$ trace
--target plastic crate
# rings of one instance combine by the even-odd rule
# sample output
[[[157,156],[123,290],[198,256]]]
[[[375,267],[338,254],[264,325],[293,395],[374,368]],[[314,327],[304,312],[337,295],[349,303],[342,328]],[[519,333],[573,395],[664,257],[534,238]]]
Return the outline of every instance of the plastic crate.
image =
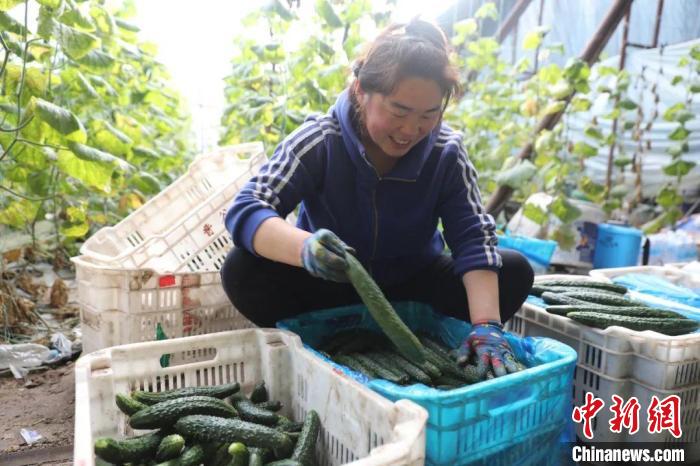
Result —
[[[78,290],[83,348],[86,353],[111,346],[155,340],[156,325],[160,323],[167,337],[172,338],[253,327],[255,326],[231,304],[222,287],[219,271],[194,273],[157,273],[152,270],[114,268],[97,263],[86,257],[72,258],[76,266],[76,279]]]
[[[244,392],[249,393],[257,381],[264,380],[272,398],[283,402],[283,414],[295,420],[302,420],[309,409],[319,413],[322,427],[317,443],[316,460],[322,466],[350,463],[357,466],[384,465],[422,465],[424,460],[426,411],[413,403],[404,399],[393,404],[352,380],[336,373],[309,352],[304,350],[298,337],[288,332],[269,329],[250,329],[172,340],[119,346],[81,357],[76,364],[76,393],[74,465],[91,466],[95,463],[93,452],[94,439],[104,436],[122,437],[145,432],[131,430],[126,423],[126,418],[117,408],[114,401],[116,394],[139,390],[160,391],[174,388],[239,382]],[[161,354],[201,352],[212,355],[209,360],[162,368],[158,362]]]
[[[414,401],[428,410],[429,415],[426,436],[426,464],[440,465],[484,464],[509,466],[515,463],[507,452],[532,441],[534,437],[546,436],[551,442],[539,446],[554,449],[571,411],[571,386],[576,355],[572,349],[558,342],[549,340],[536,347],[543,349],[532,360],[537,366],[518,373],[450,391],[441,391],[418,384],[404,387],[382,380],[370,380],[367,385],[390,400],[407,399]],[[309,313],[279,322],[277,326],[296,332],[310,348],[317,347],[325,337],[344,329],[357,328],[379,329],[364,306],[359,305]],[[427,304],[404,302],[393,305],[409,328],[444,337],[448,346],[455,347],[467,336],[471,326],[463,321],[438,315]],[[523,454],[521,464],[543,465],[542,459],[532,453],[528,456]],[[332,365],[363,380],[362,376],[325,359]]]
[[[617,379],[589,369],[577,367],[574,382],[574,398],[576,406],[583,406],[586,393],[590,392],[605,402],[605,406],[596,415],[592,422],[593,442],[614,442],[629,443],[634,442],[662,444],[669,447],[684,447],[686,453],[685,464],[697,464],[700,459],[700,385],[674,390],[659,390],[629,379]],[[652,434],[648,432],[646,411],[650,404],[651,397],[656,396],[661,400],[670,395],[678,395],[681,400],[681,437],[677,439],[667,431]],[[634,396],[640,404],[639,417],[639,431],[631,435],[624,427],[620,433],[611,432],[609,422],[614,415],[609,408],[613,404],[612,395],[619,395],[625,402]],[[584,440],[583,424],[577,424],[577,436]]]
[[[525,336],[541,336],[556,339],[576,349],[578,356],[578,367],[589,369],[614,378],[629,378],[661,390],[668,390],[700,383],[700,332],[677,336],[669,336],[650,331],[639,332],[615,326],[604,329],[598,329],[580,324],[566,317],[548,313],[541,305],[533,304],[532,296],[505,326],[509,331]],[[548,279],[576,278],[582,280],[596,280],[589,276],[547,275],[535,278],[535,283]]]
[[[80,249],[81,253],[106,264],[130,267],[143,265],[144,258],[135,252],[148,246],[152,251],[147,257],[160,255],[158,251],[164,252],[167,244],[174,245],[178,239],[163,235],[179,225],[185,227],[185,235],[193,229],[190,223],[200,220],[199,206],[217,192],[232,185],[238,188],[250,178],[266,159],[262,143],[256,142],[221,148],[214,152],[197,158],[191,165],[186,173],[137,210],[112,227],[103,228],[86,241]],[[210,237],[205,230],[196,232]],[[146,242],[157,242],[149,247]],[[221,221],[213,225],[218,228]]]

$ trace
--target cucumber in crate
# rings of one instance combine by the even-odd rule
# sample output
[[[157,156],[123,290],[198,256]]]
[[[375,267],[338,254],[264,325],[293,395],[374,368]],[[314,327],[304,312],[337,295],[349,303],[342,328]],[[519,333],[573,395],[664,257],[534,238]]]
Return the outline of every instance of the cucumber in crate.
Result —
[[[510,334],[505,334],[518,359],[528,365],[527,369],[507,376],[482,380],[469,368],[465,369],[456,364],[450,352],[466,338],[471,329],[469,323],[437,314],[426,304],[410,302],[391,303],[397,314],[410,330],[418,335],[427,355],[424,363],[410,360],[391,348],[369,310],[362,304],[307,313],[278,322],[278,327],[298,334],[309,350],[332,365],[335,369],[368,386],[390,400],[408,399],[424,407],[429,413],[426,435],[426,464],[443,466],[485,462],[491,465],[511,466],[513,457],[508,453],[515,450],[524,452],[523,464],[539,465],[558,464],[559,457],[548,454],[558,448],[559,438],[571,415],[571,391],[576,352],[565,345],[547,338],[519,338]]]

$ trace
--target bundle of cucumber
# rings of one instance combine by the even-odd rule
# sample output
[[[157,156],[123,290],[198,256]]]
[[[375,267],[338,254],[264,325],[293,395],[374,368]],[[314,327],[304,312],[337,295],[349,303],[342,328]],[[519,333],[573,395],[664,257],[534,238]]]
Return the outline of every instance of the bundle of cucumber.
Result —
[[[651,330],[668,335],[680,335],[693,332],[698,329],[700,323],[673,311],[650,307],[643,303],[624,296],[628,291],[626,287],[618,284],[578,280],[547,280],[537,282],[532,288],[531,294],[542,298],[549,306],[545,307],[547,312],[568,317],[585,325],[604,329],[611,326],[619,326],[638,331]]]
[[[312,410],[308,412],[303,423],[294,422],[278,413],[282,406],[280,401],[270,401],[264,381],[256,385],[249,398],[239,394],[239,383],[207,387],[191,387],[161,392],[134,391],[130,396],[122,394],[116,395],[116,403],[120,410],[129,417],[129,425],[135,429],[158,429],[151,433],[126,439],[100,438],[95,441],[94,448],[96,456],[109,463],[118,464],[171,466],[260,466],[264,465],[287,466],[305,466],[314,464],[314,454],[320,423],[318,414]]]
[[[347,273],[349,279],[373,318],[383,332],[383,335],[365,330],[352,330],[332,336],[330,343],[321,348],[327,357],[342,365],[346,366],[371,378],[380,378],[402,385],[421,383],[442,389],[452,389],[471,384],[493,377],[493,373],[479,374],[475,365],[459,366],[450,350],[427,336],[416,337],[396,313],[375,282],[353,255],[347,253],[346,258],[348,265]]]

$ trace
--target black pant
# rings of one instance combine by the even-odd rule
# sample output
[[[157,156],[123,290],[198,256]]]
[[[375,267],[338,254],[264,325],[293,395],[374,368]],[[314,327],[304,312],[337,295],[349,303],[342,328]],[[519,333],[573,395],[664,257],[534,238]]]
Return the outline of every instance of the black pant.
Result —
[[[259,327],[274,327],[277,321],[315,310],[357,304],[362,302],[351,285],[333,282],[313,277],[304,269],[258,257],[241,248],[235,248],[229,252],[221,270],[222,283],[228,297],[238,310]],[[443,256],[405,282],[381,288],[389,301],[413,301],[427,303],[440,313],[469,322],[468,306],[465,288],[461,279],[453,271],[453,262],[450,256]],[[523,255],[513,250],[499,249],[504,264],[499,273],[499,298],[501,319],[504,323],[521,307],[533,283],[533,270]]]

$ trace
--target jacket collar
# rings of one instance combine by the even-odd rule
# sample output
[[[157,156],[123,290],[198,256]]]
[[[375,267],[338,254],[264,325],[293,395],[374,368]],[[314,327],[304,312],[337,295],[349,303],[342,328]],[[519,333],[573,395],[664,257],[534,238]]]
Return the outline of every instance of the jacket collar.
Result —
[[[338,97],[332,112],[339,122],[344,143],[351,158],[358,168],[364,170],[369,169],[373,170],[371,163],[367,157],[365,148],[352,125],[354,113],[349,95],[349,90],[345,89]],[[435,129],[416,145],[404,156],[399,160],[392,170],[383,176],[384,179],[398,179],[404,181],[416,181],[432,150],[440,132],[440,124]]]

